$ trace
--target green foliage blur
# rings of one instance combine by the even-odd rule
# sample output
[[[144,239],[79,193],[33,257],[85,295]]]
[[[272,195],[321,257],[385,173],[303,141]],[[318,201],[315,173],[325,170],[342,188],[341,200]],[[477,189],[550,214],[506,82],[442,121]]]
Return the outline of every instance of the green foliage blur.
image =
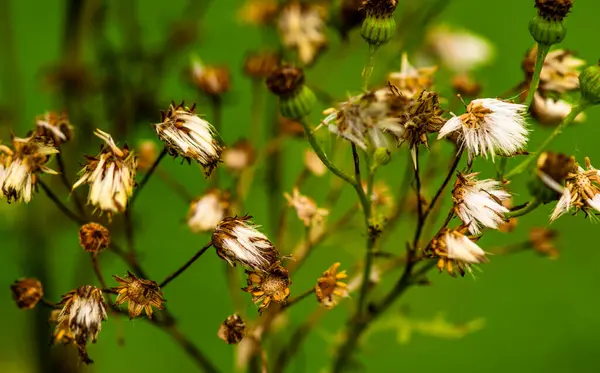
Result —
[[[527,252],[509,256],[492,256],[475,278],[430,274],[431,286],[412,288],[365,338],[360,354],[364,372],[437,372],[444,371],[481,372],[526,371],[530,372],[595,371],[598,335],[600,331],[597,267],[600,257],[596,241],[598,226],[581,216],[565,216],[551,226],[559,231],[560,259],[552,260]],[[11,301],[8,286],[19,276],[44,277],[47,298],[55,300],[72,288],[94,280],[88,258],[79,247],[76,227],[62,217],[40,192],[28,206],[0,204],[0,283],[5,288],[0,305],[0,372],[51,372],[50,356],[65,347],[49,347],[51,328],[45,322],[48,310],[19,311]],[[64,108],[59,96],[43,82],[48,71],[62,59],[66,1],[53,0],[41,2],[0,0],[0,126],[1,141],[8,142],[11,131],[23,136],[38,114]],[[251,83],[241,72],[246,52],[260,48],[266,40],[260,28],[241,23],[238,12],[243,0],[212,0],[197,21],[199,36],[193,46],[172,57],[162,69],[163,83],[151,88],[163,110],[173,100],[197,104],[210,121],[209,103],[198,95],[183,76],[192,52],[209,64],[226,65],[233,71],[232,88],[224,103],[222,138],[228,145],[249,135],[249,121],[252,114]],[[496,50],[494,62],[475,74],[484,87],[483,97],[497,97],[523,79],[520,65],[525,52],[534,45],[526,26],[534,13],[533,0],[451,0],[436,21],[467,28],[492,40]],[[217,338],[217,327],[233,310],[227,287],[224,262],[211,251],[165,290],[168,307],[177,318],[182,330],[225,372],[234,371],[234,349]],[[188,206],[157,178],[152,180],[140,196],[135,212],[136,243],[142,264],[157,282],[176,269],[209,240],[208,235],[190,234],[185,222]],[[142,319],[115,321],[113,316],[104,325],[97,344],[88,347],[95,364],[77,367],[81,372],[185,372],[197,370],[193,363],[168,336]],[[341,100],[359,89],[367,48],[355,29],[346,45],[331,31],[329,49],[307,73],[307,81]],[[160,51],[169,24],[180,17],[188,5],[185,0],[157,1],[105,1],[109,42],[120,45],[128,41],[119,39],[123,28],[134,23],[125,17],[131,6],[137,16],[143,43]],[[350,272],[350,265],[362,257],[362,223],[358,218],[352,227],[319,246],[293,282],[292,293],[298,294],[312,286],[321,273],[337,260]],[[288,372],[319,372],[328,365],[352,302],[344,302],[323,317],[289,367]],[[599,58],[595,30],[600,3],[579,0],[567,20],[568,35],[560,47],[570,49],[592,64]],[[586,155],[599,164],[600,152],[596,139],[600,109],[594,108],[587,113],[587,121],[570,127],[551,148],[575,155],[581,163]],[[479,242],[485,250],[526,239],[530,227],[549,225],[550,206],[544,206],[521,220],[510,235],[492,231]],[[265,169],[261,168],[245,208],[271,237],[275,233],[266,206]],[[200,168],[168,159],[163,167],[197,196],[207,187]],[[291,309],[286,324],[267,340],[267,346],[277,346],[289,339],[291,332],[318,304],[308,299]],[[301,168],[300,156],[306,144],[300,140],[288,140],[284,148],[284,190],[290,191]],[[399,58],[383,64],[401,51],[396,43],[384,47],[376,63],[372,82],[382,82],[387,71],[399,69]],[[140,139],[155,139],[150,123],[160,120],[159,111],[146,113],[149,121],[135,124],[135,131],[125,141],[135,146]],[[288,212],[287,252],[301,239],[303,227],[292,212]],[[402,148],[385,170],[396,186],[406,163],[406,149]],[[398,255],[412,226],[408,218],[384,249]],[[121,260],[107,253],[101,257],[105,277],[127,273]],[[303,193],[322,198],[331,178],[311,179]],[[521,175],[511,186],[517,204],[527,202],[526,175]],[[552,130],[535,124],[529,147],[533,150]],[[76,133],[77,139],[88,144],[88,154],[95,154],[99,142],[89,133]],[[67,154],[70,171],[78,169],[83,160],[81,154]],[[474,169],[493,176],[493,166],[479,159]],[[258,317],[248,294],[242,294],[249,318]],[[442,70],[436,77],[438,86],[446,85],[450,75]],[[119,119],[106,116],[93,126],[102,128]],[[347,205],[356,197],[345,187],[341,201]],[[382,280],[391,284],[399,274],[395,272]],[[93,57],[93,46],[86,45],[86,57]],[[75,353],[68,364],[78,366]],[[415,48],[409,34],[406,47]],[[321,115],[315,113],[312,118],[316,124]],[[195,0],[200,7],[207,0]],[[122,335],[125,344],[116,343]]]

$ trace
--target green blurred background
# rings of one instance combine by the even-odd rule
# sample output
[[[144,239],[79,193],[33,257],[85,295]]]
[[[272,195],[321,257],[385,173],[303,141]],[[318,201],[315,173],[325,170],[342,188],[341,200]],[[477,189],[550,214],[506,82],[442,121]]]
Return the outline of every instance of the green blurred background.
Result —
[[[474,279],[431,274],[432,286],[410,290],[389,314],[401,311],[416,319],[432,319],[442,312],[449,321],[460,324],[484,317],[485,328],[456,340],[414,333],[408,344],[399,345],[393,318],[383,318],[376,331],[366,337],[361,354],[365,372],[422,371],[504,372],[508,370],[536,372],[598,371],[596,357],[600,327],[597,290],[597,226],[582,217],[565,216],[551,226],[561,231],[559,260],[552,261],[529,252],[506,257],[495,256]],[[51,372],[50,355],[64,347],[48,347],[50,329],[43,324],[48,310],[20,311],[12,304],[7,286],[19,276],[43,278],[49,299],[58,300],[60,295],[86,281],[95,281],[78,243],[76,227],[59,215],[42,194],[37,194],[29,206],[0,204],[0,229],[2,240],[0,282],[6,290],[1,298],[0,372]],[[163,81],[150,87],[160,107],[166,109],[171,99],[197,103],[210,120],[208,105],[181,77],[192,51],[209,64],[228,64],[233,74],[233,89],[225,101],[222,136],[227,145],[249,135],[251,83],[241,72],[246,53],[265,44],[263,33],[256,27],[240,23],[238,12],[242,0],[196,1],[202,17],[197,19],[185,0],[128,2],[105,0],[108,43],[121,44],[121,31],[135,22],[123,15],[134,9],[144,45],[160,52],[171,23],[185,14],[198,24],[199,37],[192,46],[178,52],[159,70]],[[43,82],[48,71],[64,58],[65,1],[52,0],[41,2],[0,0],[2,89],[0,93],[2,141],[8,141],[11,129],[23,136],[38,114],[66,107],[62,97]],[[525,51],[533,45],[526,26],[534,13],[532,0],[481,1],[477,0],[452,0],[436,21],[463,26],[492,40],[497,54],[492,64],[477,73],[486,97],[500,95],[522,78],[520,64]],[[217,327],[232,311],[222,261],[212,254],[206,255],[164,291],[168,306],[178,320],[183,331],[225,372],[234,371],[234,349],[216,338]],[[185,223],[188,206],[158,179],[153,179],[140,197],[134,215],[138,251],[144,268],[158,281],[184,263],[209,237],[190,233]],[[81,371],[193,371],[197,368],[169,337],[142,319],[120,322],[126,343],[117,345],[118,323],[112,318],[105,322],[97,344],[88,349],[96,364],[77,368]],[[329,50],[308,73],[307,80],[340,99],[359,87],[361,67],[366,57],[366,47],[355,30],[346,46],[331,32]],[[292,294],[306,290],[333,261],[341,261],[344,269],[361,257],[362,227],[358,218],[353,229],[321,245],[293,282]],[[319,372],[329,364],[336,338],[352,305],[346,301],[325,316],[311,334],[290,367],[289,372]],[[567,21],[569,32],[563,46],[592,63],[599,58],[595,30],[600,3],[590,0],[579,0]],[[596,124],[600,110],[592,108],[586,122],[569,128],[552,148],[600,162]],[[548,225],[549,205],[520,220],[517,230],[507,235],[493,231],[479,242],[484,249],[526,239],[530,227]],[[260,168],[246,208],[270,235],[273,231],[265,204],[264,168]],[[207,187],[200,169],[168,160],[162,165],[196,195]],[[290,190],[301,168],[300,155],[306,145],[297,139],[285,143],[284,190]],[[271,345],[288,340],[291,329],[318,305],[308,299],[292,309],[286,326],[266,342]],[[144,114],[150,119],[136,124],[135,131],[118,141],[134,144],[141,138],[154,138],[150,124],[160,119],[158,111]],[[127,267],[108,252],[102,256],[104,275],[124,275]],[[400,254],[411,225],[409,219],[384,249]],[[301,238],[302,225],[289,213],[287,250]],[[405,165],[405,154],[396,157],[385,172],[395,184]],[[329,180],[310,179],[304,192],[321,198]],[[511,185],[517,204],[528,200],[523,175]],[[533,149],[552,130],[536,126],[529,145]],[[93,154],[98,143],[90,134],[77,132],[77,136]],[[66,158],[71,172],[80,167],[81,155],[73,152]],[[107,129],[116,118],[95,116],[93,126]],[[158,82],[156,78],[131,70],[132,81]],[[381,81],[389,66],[376,63],[374,81]],[[398,54],[397,45],[383,47],[382,59]],[[492,176],[493,167],[480,160],[475,167]],[[244,293],[247,314],[256,318],[255,307]],[[96,112],[103,102],[90,100],[86,105],[90,113]],[[436,79],[443,90],[448,74],[441,70]],[[86,59],[94,59],[93,46],[84,42]],[[354,195],[345,188],[342,200],[347,205]],[[391,284],[396,275],[383,279]]]

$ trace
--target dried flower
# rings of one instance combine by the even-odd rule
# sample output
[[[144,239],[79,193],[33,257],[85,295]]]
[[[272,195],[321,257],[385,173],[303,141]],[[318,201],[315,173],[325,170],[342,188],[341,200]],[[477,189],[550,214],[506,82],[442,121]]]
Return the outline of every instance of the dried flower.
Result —
[[[223,191],[218,189],[209,189],[203,196],[191,202],[189,213],[187,217],[187,223],[193,233],[206,232],[214,230],[226,215],[230,204],[229,197],[229,193]]]
[[[454,275],[454,266],[456,266],[462,277],[467,272],[472,272],[471,265],[478,264],[486,262],[485,253],[481,248],[464,234],[467,229],[463,227],[455,230],[452,230],[447,228],[440,232],[431,242],[429,250],[435,257],[439,257],[438,263],[438,267],[442,272],[445,268],[450,275]]]
[[[481,36],[467,30],[454,29],[447,25],[440,25],[431,29],[426,36],[428,44],[444,65],[456,72],[465,73],[473,70],[488,63],[493,56],[493,48],[490,41]]]
[[[535,227],[530,230],[529,235],[529,240],[533,248],[538,254],[549,257],[551,259],[557,259],[559,255],[559,252],[552,241],[558,236],[558,232],[544,227]]]
[[[195,105],[190,108],[185,107],[183,102],[176,106],[173,102],[166,113],[162,113],[162,122],[154,125],[159,138],[165,143],[170,155],[175,157],[180,156],[189,162],[192,159],[198,162],[204,169],[205,173],[208,177],[220,160],[222,149],[215,138],[216,134],[215,130],[212,125],[195,114]]]
[[[164,307],[163,304],[164,302],[163,293],[155,281],[138,278],[130,272],[127,272],[127,278],[123,278],[113,275],[113,277],[120,285],[114,289],[118,294],[115,304],[118,306],[128,301],[128,309],[130,320],[145,312],[148,318],[152,319],[153,307],[163,311]]]
[[[85,363],[90,363],[92,362],[87,355],[86,346],[89,340],[95,343],[101,330],[101,322],[107,319],[106,304],[101,290],[93,286],[88,285],[82,286],[63,295],[61,303],[62,308],[57,318],[57,325],[55,329],[53,340],[55,342],[64,341],[66,336],[72,333],[73,341],[79,349],[80,356]]]
[[[110,246],[111,239],[109,230],[100,224],[93,222],[82,225],[79,230],[79,236],[80,244],[85,251],[95,254],[99,253]]]
[[[238,344],[244,337],[246,333],[246,325],[242,318],[238,314],[234,314],[227,317],[219,327],[217,334],[220,339],[224,341],[228,344]]]
[[[133,151],[126,146],[122,149],[118,147],[110,135],[98,129],[93,133],[105,142],[102,147],[100,153],[97,157],[87,157],[87,163],[80,173],[81,177],[73,186],[73,190],[83,184],[89,184],[88,202],[94,206],[102,212],[106,212],[110,214],[125,211],[128,202],[128,198],[132,195],[135,178],[136,165],[137,161]]]
[[[138,170],[147,171],[153,165],[156,160],[158,156],[157,146],[155,142],[150,140],[145,140],[140,142],[137,151],[138,159],[137,166]]]
[[[223,162],[226,168],[234,172],[240,173],[241,172],[248,169],[254,163],[256,156],[253,146],[249,141],[243,139],[238,141],[231,147],[225,149],[222,155]]]
[[[198,57],[193,56],[191,60],[191,65],[190,72],[192,81],[195,86],[209,96],[220,96],[229,91],[230,87],[230,73],[227,67],[221,66],[213,66],[205,65]]]
[[[304,195],[300,194],[298,188],[294,188],[291,195],[284,192],[284,196],[288,202],[288,206],[289,206],[295,209],[298,217],[303,222],[305,226],[309,227],[314,223],[321,223],[329,213],[328,209],[319,208],[314,200]]]
[[[281,10],[278,21],[278,26],[282,39],[284,45],[289,48],[297,48],[299,59],[303,64],[308,65],[313,62],[318,52],[326,46],[327,42],[327,38],[325,32],[326,26],[325,19],[325,10],[321,7],[317,5],[305,3],[300,3],[297,1],[291,1]]]
[[[491,179],[479,180],[475,179],[478,173],[464,174],[459,173],[452,192],[455,212],[467,227],[472,234],[477,235],[481,233],[482,228],[488,228],[497,229],[501,224],[505,222],[504,214],[510,212],[507,208],[503,206],[502,202],[510,198],[510,194],[502,189],[500,181]]]
[[[244,266],[257,271],[268,271],[279,258],[279,252],[268,239],[265,235],[257,230],[258,226],[255,226],[251,221],[251,216],[245,216],[239,217],[225,217],[217,226],[212,237],[213,246],[217,249],[217,254],[231,265],[234,266],[236,262]]]
[[[401,70],[398,72],[394,72],[389,74],[387,79],[391,85],[393,85],[401,95],[407,98],[411,98],[416,95],[420,94],[424,90],[429,90],[433,85],[433,74],[437,71],[437,67],[428,67],[416,68],[411,65],[408,60],[407,54],[403,52],[401,64]]]
[[[42,299],[44,293],[42,285],[39,280],[32,278],[23,278],[15,281],[10,287],[12,292],[13,297],[19,309],[28,310],[34,308],[38,302]]]
[[[552,222],[562,215],[574,208],[575,214],[582,209],[587,216],[593,217],[596,212],[600,212],[600,172],[592,166],[588,157],[585,160],[587,170],[579,166],[574,172],[569,172],[565,179],[566,181],[565,187],[561,197],[558,202],[550,218]]]
[[[539,16],[545,19],[555,21],[562,22],[564,18],[568,15],[573,4],[573,0],[535,0],[535,7],[537,8]]]
[[[543,67],[540,76],[540,81],[538,90],[542,93],[553,92],[559,94],[575,91],[579,89],[579,81],[580,69],[587,63],[583,60],[575,57],[573,52],[560,49],[549,52],[544,61]],[[527,54],[522,64],[522,68],[525,73],[526,78],[523,84],[524,88],[528,87],[534,73],[534,69],[537,56],[537,46],[534,46]]]
[[[467,149],[470,159],[481,154],[487,158],[490,154],[493,161],[496,154],[507,156],[514,155],[524,148],[528,138],[528,132],[524,115],[526,110],[524,105],[511,103],[495,99],[478,99],[473,101],[467,106],[466,113],[452,118],[440,129],[438,138],[442,138],[456,132],[460,135],[459,143]]]
[[[559,153],[547,151],[540,154],[537,161],[536,174],[546,187],[557,193],[563,193],[563,184],[569,175],[577,173],[578,166],[574,157]]]
[[[540,93],[536,91],[531,107],[531,114],[541,125],[552,126],[560,124],[568,115],[574,106],[570,103],[562,99],[546,98],[542,97]],[[585,113],[581,112],[574,120],[576,122],[581,122],[585,120]]]
[[[315,152],[311,149],[305,149],[304,154],[304,165],[310,172],[316,176],[324,176],[327,172],[327,167],[323,163]]]
[[[345,271],[337,272],[340,266],[340,262],[336,262],[327,270],[319,278],[315,287],[315,293],[319,303],[326,308],[333,308],[338,302],[340,298],[348,297],[348,285],[341,281],[347,278],[348,276]]]
[[[259,313],[262,313],[270,304],[273,301],[280,303],[286,300],[290,293],[289,287],[291,284],[289,277],[288,271],[278,263],[274,263],[272,267],[266,271],[246,271],[247,275],[247,287],[243,288],[243,291],[251,293],[253,302],[259,306]]]
[[[35,135],[38,137],[44,137],[51,140],[53,144],[57,147],[69,141],[73,138],[73,128],[69,121],[66,113],[60,114],[53,112],[48,112],[36,118],[36,126]]]
[[[267,52],[249,53],[246,57],[244,65],[244,72],[250,77],[263,80],[269,77],[272,72],[280,66],[281,58],[277,53]]]
[[[51,155],[58,153],[58,150],[47,139],[34,136],[24,138],[13,137],[12,141],[13,149],[0,144],[0,163],[2,163],[2,167],[0,167],[0,182],[3,195],[7,197],[7,202],[15,201],[28,203],[31,199],[37,179],[36,173],[41,173],[56,174],[56,172],[44,165],[49,161]]]

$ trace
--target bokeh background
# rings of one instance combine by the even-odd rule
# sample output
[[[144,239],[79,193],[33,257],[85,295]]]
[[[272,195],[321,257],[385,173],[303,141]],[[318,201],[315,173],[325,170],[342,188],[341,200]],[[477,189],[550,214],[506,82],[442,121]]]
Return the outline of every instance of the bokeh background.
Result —
[[[79,120],[103,129],[120,122],[128,126],[127,137],[117,139],[134,145],[142,138],[154,139],[150,124],[160,119],[156,106],[133,117],[135,122],[104,109],[104,98],[66,97],[52,79],[61,63],[77,60],[89,65],[89,73],[110,79],[116,68],[131,74],[130,86],[114,88],[127,106],[132,87],[142,86],[164,110],[172,99],[197,103],[210,120],[209,104],[185,80],[182,72],[194,52],[209,64],[228,65],[233,74],[232,89],[224,101],[222,138],[228,145],[249,134],[249,122],[252,112],[251,83],[241,72],[246,53],[270,42],[261,29],[241,22],[238,12],[243,0],[99,1],[37,1],[0,0],[0,116],[2,141],[7,142],[12,131],[23,136],[40,113],[71,107],[69,100],[86,100],[72,116],[76,128]],[[597,244],[598,226],[581,216],[562,218],[551,227],[560,230],[560,258],[552,261],[529,252],[507,256],[494,256],[475,279],[430,274],[431,286],[411,290],[365,339],[360,357],[365,372],[438,372],[444,370],[503,372],[510,370],[536,372],[597,371],[596,353],[600,330],[597,264],[600,260]],[[0,298],[0,372],[59,372],[51,357],[64,347],[50,348],[46,309],[20,312],[11,301],[8,285],[20,276],[35,276],[45,281],[47,297],[58,301],[60,295],[84,282],[94,282],[90,266],[78,244],[77,230],[39,193],[28,206],[0,204],[0,281],[5,290]],[[435,21],[465,27],[490,39],[495,47],[495,60],[476,74],[487,98],[501,94],[522,79],[520,64],[526,50],[533,45],[526,24],[534,14],[533,1],[515,0],[493,1],[457,0],[448,2]],[[211,251],[165,290],[169,308],[178,319],[182,330],[225,372],[234,371],[234,349],[216,338],[217,327],[232,311],[222,262]],[[192,235],[184,224],[188,206],[158,179],[153,179],[140,197],[134,213],[137,246],[143,266],[158,281],[178,267],[209,239],[207,235]],[[104,324],[98,343],[88,348],[96,364],[79,367],[73,354],[69,369],[85,372],[138,371],[153,372],[197,370],[195,366],[168,336],[142,319],[118,323],[112,318]],[[360,87],[360,72],[366,57],[366,47],[355,29],[346,45],[331,31],[329,50],[307,74],[307,80],[340,100]],[[308,288],[331,263],[339,260],[346,269],[361,256],[362,224],[358,218],[348,230],[321,244],[294,280],[292,292],[297,294]],[[287,371],[294,372],[320,372],[330,361],[338,335],[352,306],[349,301],[330,311],[313,330]],[[600,5],[593,0],[578,0],[567,22],[569,33],[561,47],[568,48],[591,63],[598,59],[598,45],[594,30]],[[591,108],[586,122],[568,128],[552,148],[600,162],[597,138],[600,109]],[[415,331],[407,343],[399,344],[399,315],[415,320],[431,320],[441,315],[459,329],[473,320],[485,319],[483,327],[460,338],[442,337]],[[164,57],[159,68],[137,71],[127,62],[110,63],[110,54],[102,54],[103,42],[121,49],[137,42],[122,37],[128,27],[145,47]],[[532,226],[548,226],[549,205],[520,220],[517,230],[509,234],[492,232],[479,242],[485,249],[524,240]],[[260,166],[246,208],[271,236],[273,231],[266,203],[265,168]],[[162,166],[196,195],[207,187],[200,168],[168,160]],[[300,156],[306,144],[299,140],[286,140],[284,147],[284,190],[290,190],[301,168]],[[286,325],[266,342],[272,346],[287,340],[295,326],[319,305],[307,299],[292,309]],[[383,48],[372,81],[382,82],[386,71],[399,69],[399,48],[414,48],[410,34],[404,47],[393,43]],[[105,9],[103,27],[97,14],[86,16],[84,24],[67,26],[68,14],[77,4]],[[175,27],[191,23],[198,34],[192,43],[179,49],[169,41]],[[386,252],[401,253],[412,224],[409,216],[385,247]],[[104,275],[125,275],[126,266],[108,252],[101,257]],[[406,152],[402,150],[384,172],[395,184],[404,171]],[[301,238],[302,226],[290,212],[286,246],[291,247]],[[309,179],[304,193],[320,198],[330,179]],[[524,174],[511,185],[518,204],[528,200]],[[77,139],[88,153],[95,153],[98,142],[91,134],[77,131]],[[73,30],[80,32],[82,50],[71,56],[66,41]],[[529,146],[534,149],[552,130],[535,125]],[[66,157],[71,173],[78,169],[83,158],[75,150],[67,150]],[[441,70],[437,76],[438,87],[446,94],[449,74]],[[494,168],[480,160],[475,168],[490,176]],[[244,293],[246,313],[255,319],[255,307]],[[354,194],[345,189],[340,203],[350,203]],[[117,345],[119,323],[126,342]],[[93,34],[98,28],[106,39],[99,42]],[[383,279],[391,284],[397,273]],[[98,63],[98,55],[108,59]]]

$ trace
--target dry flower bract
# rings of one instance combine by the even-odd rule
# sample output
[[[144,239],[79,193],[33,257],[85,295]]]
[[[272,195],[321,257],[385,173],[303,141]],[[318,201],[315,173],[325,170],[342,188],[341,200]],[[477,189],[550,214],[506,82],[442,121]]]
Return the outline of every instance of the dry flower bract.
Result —
[[[247,287],[241,289],[246,292],[251,293],[253,302],[259,306],[259,314],[269,307],[271,302],[282,303],[287,299],[290,293],[289,287],[291,284],[289,277],[288,271],[276,262],[271,268],[266,271],[246,271],[247,275]]]
[[[125,211],[130,196],[132,195],[135,182],[135,175],[137,164],[137,160],[132,150],[125,146],[122,149],[118,147],[111,136],[105,132],[98,129],[93,133],[99,138],[104,141],[99,155],[95,157],[86,157],[87,163],[80,172],[80,179],[73,185],[73,189],[75,189],[83,184],[89,184],[88,202],[102,212],[110,214]]]
[[[197,161],[204,169],[205,174],[209,176],[220,160],[222,149],[215,137],[216,133],[212,125],[195,114],[195,105],[188,109],[183,102],[178,105],[172,104],[167,112],[162,115],[162,122],[154,125],[159,138],[164,142],[170,154],[175,157],[180,156],[188,161],[193,160]]]
[[[217,334],[219,338],[228,344],[237,344],[244,338],[246,331],[246,325],[243,319],[237,314],[234,314],[227,317],[219,327]]]
[[[32,278],[24,278],[16,281],[10,286],[13,297],[18,307],[25,310],[31,309],[35,307],[37,303],[41,300],[44,294],[43,288],[41,283],[39,280]]]
[[[315,287],[315,294],[319,303],[326,308],[333,308],[341,298],[349,297],[348,285],[341,281],[347,279],[346,271],[339,271],[340,263],[336,262],[327,270],[319,278]]]
[[[137,317],[144,311],[151,320],[153,313],[153,307],[160,310],[164,309],[163,303],[164,303],[163,293],[156,282],[149,280],[138,278],[129,271],[126,278],[122,278],[113,274],[114,279],[119,283],[118,287],[114,288],[118,295],[115,304],[118,306],[128,301],[128,312],[131,319]]]
[[[203,196],[191,202],[189,212],[187,218],[187,223],[191,231],[195,233],[213,231],[226,215],[230,206],[229,193],[223,191],[218,189],[210,189]]]

